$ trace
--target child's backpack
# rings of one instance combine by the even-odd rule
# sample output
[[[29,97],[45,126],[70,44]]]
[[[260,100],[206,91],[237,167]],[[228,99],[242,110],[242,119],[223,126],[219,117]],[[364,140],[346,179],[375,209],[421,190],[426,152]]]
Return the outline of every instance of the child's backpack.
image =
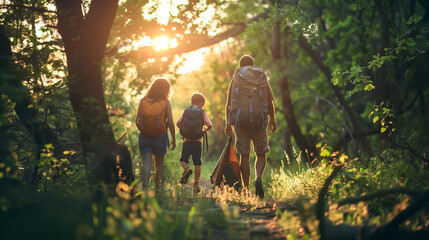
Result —
[[[193,139],[198,139],[202,138],[204,134],[203,130],[204,120],[204,110],[203,110],[199,107],[193,106],[189,106],[184,112],[182,117],[182,121],[180,129],[180,133],[184,138]]]
[[[234,74],[231,91],[231,106],[229,119],[229,124],[234,125],[239,128],[246,128],[257,129],[266,127],[266,122],[268,114],[268,103],[267,98],[269,89],[267,77],[264,72],[263,69],[255,66],[247,66],[238,68]]]
[[[165,133],[166,131],[165,113],[166,109],[167,100],[163,99],[164,100],[159,100],[147,98],[143,98],[140,103],[137,115],[135,122],[137,127],[142,134],[148,136],[159,136]]]

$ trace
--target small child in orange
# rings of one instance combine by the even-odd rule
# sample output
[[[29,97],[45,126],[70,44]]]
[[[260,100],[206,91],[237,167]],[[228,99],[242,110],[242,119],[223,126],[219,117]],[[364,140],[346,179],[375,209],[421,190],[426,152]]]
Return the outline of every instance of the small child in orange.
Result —
[[[180,129],[180,132],[184,140],[182,148],[182,152],[180,162],[184,170],[180,180],[180,184],[186,184],[189,177],[193,172],[189,167],[189,156],[192,156],[193,163],[195,168],[193,192],[198,194],[200,190],[199,184],[201,172],[201,167],[202,163],[201,158],[203,135],[212,128],[212,124],[206,112],[202,108],[205,103],[205,97],[200,93],[194,93],[191,98],[191,104],[182,114],[177,121],[177,125]]]

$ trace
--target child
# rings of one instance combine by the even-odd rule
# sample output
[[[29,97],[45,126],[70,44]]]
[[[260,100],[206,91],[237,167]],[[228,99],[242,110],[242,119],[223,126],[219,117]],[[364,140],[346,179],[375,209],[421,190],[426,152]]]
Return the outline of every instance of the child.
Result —
[[[136,125],[140,131],[139,138],[139,147],[143,160],[143,165],[141,173],[143,185],[143,189],[147,192],[150,176],[150,172],[153,155],[155,160],[155,188],[157,192],[161,188],[163,183],[164,163],[164,157],[167,151],[168,141],[167,128],[169,129],[172,139],[170,145],[172,146],[170,150],[174,150],[176,146],[174,121],[173,121],[171,104],[169,100],[172,87],[168,81],[162,77],[152,82],[140,103],[136,120]]]
[[[184,170],[180,180],[180,184],[186,184],[189,176],[193,173],[189,166],[189,157],[191,154],[195,170],[193,192],[199,194],[200,190],[199,184],[201,171],[201,163],[202,140],[203,134],[212,128],[212,124],[206,112],[201,109],[205,103],[205,97],[200,93],[194,93],[191,98],[191,105],[182,113],[177,122],[177,126],[180,128],[180,132],[184,140],[180,162]]]

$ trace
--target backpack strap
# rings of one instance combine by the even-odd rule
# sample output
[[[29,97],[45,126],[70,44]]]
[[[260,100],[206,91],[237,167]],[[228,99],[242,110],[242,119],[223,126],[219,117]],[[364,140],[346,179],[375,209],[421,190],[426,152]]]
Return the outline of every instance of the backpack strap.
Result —
[[[208,141],[207,132],[204,132],[203,137],[203,144],[202,148],[203,152],[207,152],[208,150]]]
[[[203,149],[202,149],[204,153],[204,146],[206,147],[205,150],[207,153],[208,149],[208,138],[207,133],[208,132],[204,131],[203,136]],[[204,112],[205,114],[205,110],[201,108],[202,112],[202,122],[204,126],[205,117]]]
[[[239,129],[239,122],[238,120],[240,115],[241,109],[237,109],[235,123],[235,125],[234,125],[236,133],[238,133]]]

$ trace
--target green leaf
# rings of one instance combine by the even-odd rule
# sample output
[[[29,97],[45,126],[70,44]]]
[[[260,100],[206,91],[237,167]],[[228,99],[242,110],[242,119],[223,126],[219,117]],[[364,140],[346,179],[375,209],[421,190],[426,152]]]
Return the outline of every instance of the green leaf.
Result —
[[[381,129],[381,133],[383,133],[388,129],[386,127],[382,127]]]
[[[339,159],[339,161],[341,164],[345,164],[346,160],[348,160],[348,156],[344,154],[342,154]]]
[[[424,17],[420,16],[416,13],[407,20],[407,25],[409,25],[420,22],[423,18]]]
[[[379,116],[375,116],[373,119],[373,123],[375,123],[379,120]]]
[[[365,91],[370,91],[376,88],[375,87],[373,84],[366,84],[364,88]]]
[[[323,149],[320,154],[322,157],[329,157],[331,154],[331,152],[324,148]]]

